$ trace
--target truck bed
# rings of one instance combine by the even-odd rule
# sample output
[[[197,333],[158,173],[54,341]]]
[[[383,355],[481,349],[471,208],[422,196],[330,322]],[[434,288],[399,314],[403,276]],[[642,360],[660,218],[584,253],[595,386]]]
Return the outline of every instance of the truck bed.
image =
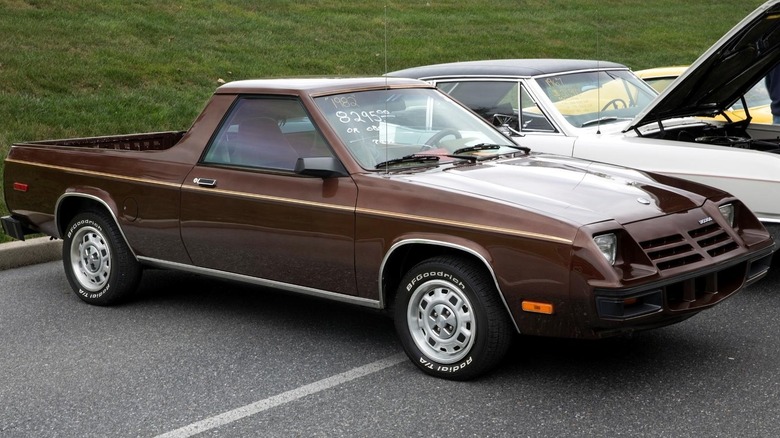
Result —
[[[164,150],[173,146],[182,138],[186,131],[167,131],[150,133],[107,136],[77,138],[26,142],[22,144],[30,145],[42,145],[105,149],[143,151],[151,151]]]

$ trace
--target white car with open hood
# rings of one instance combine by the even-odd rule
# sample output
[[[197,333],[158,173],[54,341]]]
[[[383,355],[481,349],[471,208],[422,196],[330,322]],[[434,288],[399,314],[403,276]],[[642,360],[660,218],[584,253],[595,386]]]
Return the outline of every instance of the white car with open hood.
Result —
[[[484,117],[503,127],[518,143],[535,151],[560,154],[627,166],[689,179],[724,189],[743,200],[776,237],[780,228],[780,126],[751,123],[749,111],[744,119],[734,120],[725,113],[736,103],[744,103],[744,95],[780,61],[780,0],[771,0],[759,7],[728,32],[659,95],[625,66],[614,62],[558,59],[512,59],[459,62],[418,67],[392,72],[387,75],[423,79],[433,83]]]

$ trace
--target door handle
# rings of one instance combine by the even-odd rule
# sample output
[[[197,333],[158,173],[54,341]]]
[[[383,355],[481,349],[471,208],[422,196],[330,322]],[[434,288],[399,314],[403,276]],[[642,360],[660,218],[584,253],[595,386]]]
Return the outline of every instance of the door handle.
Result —
[[[198,185],[204,187],[215,187],[217,183],[216,179],[208,178],[201,178],[197,177],[193,179],[193,182]]]

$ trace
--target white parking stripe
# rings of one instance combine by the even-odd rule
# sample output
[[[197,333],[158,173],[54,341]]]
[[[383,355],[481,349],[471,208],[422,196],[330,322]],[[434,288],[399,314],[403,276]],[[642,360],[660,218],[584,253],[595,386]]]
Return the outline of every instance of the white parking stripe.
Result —
[[[400,363],[406,360],[406,354],[400,353],[381,360],[356,368],[347,371],[295,389],[222,413],[157,436],[156,438],[179,438],[190,437],[210,429],[218,427],[261,412],[274,407],[282,405],[333,387],[352,380],[365,376]]]

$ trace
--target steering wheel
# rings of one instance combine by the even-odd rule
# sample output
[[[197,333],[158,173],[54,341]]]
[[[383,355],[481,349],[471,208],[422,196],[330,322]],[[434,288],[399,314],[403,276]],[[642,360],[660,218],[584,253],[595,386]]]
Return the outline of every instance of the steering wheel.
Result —
[[[618,98],[616,98],[611,100],[605,104],[601,111],[605,111],[611,106],[615,109],[619,109],[622,104],[622,108],[627,108],[628,106],[624,99]]]
[[[432,149],[444,138],[448,136],[452,136],[457,139],[462,137],[459,131],[451,128],[445,128],[435,134],[425,142],[425,146],[422,150],[428,149]]]

